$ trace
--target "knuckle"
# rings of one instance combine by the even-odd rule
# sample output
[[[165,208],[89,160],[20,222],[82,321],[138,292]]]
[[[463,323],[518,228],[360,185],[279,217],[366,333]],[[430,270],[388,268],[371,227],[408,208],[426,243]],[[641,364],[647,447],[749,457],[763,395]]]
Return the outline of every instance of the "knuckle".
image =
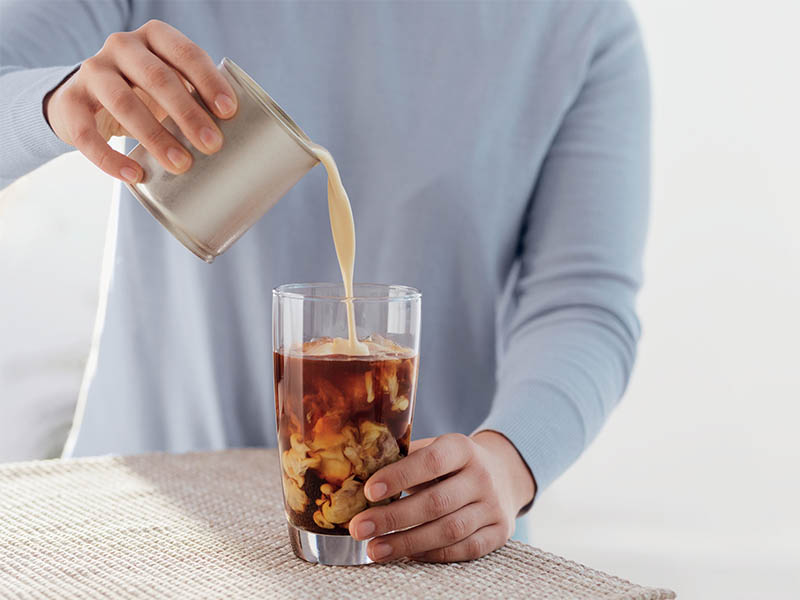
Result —
[[[464,538],[467,532],[467,525],[463,518],[458,517],[454,517],[446,521],[445,526],[445,539],[451,543],[459,541]]]
[[[137,31],[152,32],[157,30],[161,28],[164,24],[164,22],[157,19],[150,19],[141,26],[139,28]]]
[[[197,79],[197,86],[201,89],[224,89],[223,85],[224,85],[219,74],[214,68],[203,72]]]
[[[395,531],[399,529],[399,519],[396,513],[392,510],[384,510],[381,515],[384,527],[384,532],[390,532]]]
[[[97,166],[102,170],[107,171],[111,169],[113,160],[113,154],[108,151],[102,153],[99,157],[97,162]]]
[[[135,109],[138,99],[134,93],[128,88],[118,88],[112,92],[109,98],[109,104],[108,108],[114,113],[123,114],[129,114]]]
[[[148,86],[155,89],[163,88],[169,84],[174,75],[170,70],[158,63],[150,63],[144,67],[144,74],[145,80]]]
[[[459,455],[460,454],[464,453],[469,460],[473,457],[474,444],[471,438],[461,433],[451,433],[444,436],[448,443],[453,445],[453,448],[458,448]]]
[[[71,138],[75,147],[80,147],[85,146],[90,139],[92,134],[91,128],[87,126],[81,126],[76,128],[70,132]]]
[[[485,554],[486,547],[486,543],[481,536],[476,535],[469,538],[466,542],[466,553],[469,559],[477,559]]]
[[[145,139],[148,144],[157,147],[166,147],[169,133],[161,126],[159,125],[149,130],[145,135]]]
[[[435,519],[442,515],[447,513],[451,503],[449,497],[441,492],[435,490],[431,490],[426,503],[426,511],[428,519]]]
[[[108,36],[106,40],[104,45],[104,49],[111,50],[116,50],[121,48],[127,45],[130,40],[128,33],[122,32],[115,32]]]
[[[424,462],[427,472],[437,476],[444,473],[446,461],[444,452],[438,447],[431,445],[428,448],[424,458]]]
[[[83,95],[78,90],[75,86],[70,85],[65,87],[61,93],[61,97],[66,104],[79,104],[83,98]]]
[[[447,546],[434,550],[434,560],[441,562],[453,562],[455,557],[454,556],[454,551],[451,546]]]
[[[397,537],[397,542],[396,546],[398,546],[402,556],[406,556],[414,553],[415,549],[413,541],[410,535],[401,535]]]
[[[190,124],[197,128],[208,125],[209,120],[207,114],[198,106],[196,102],[187,102],[178,107],[176,117],[181,121]]]
[[[179,42],[174,45],[172,49],[173,55],[178,62],[184,63],[192,63],[205,58],[205,52],[195,44],[190,42]]]
[[[90,57],[83,61],[79,69],[79,71],[85,75],[90,76],[97,74],[101,69],[101,64],[99,59],[95,55],[94,57]]]
[[[397,486],[399,486],[400,490],[404,490],[410,488],[411,478],[409,472],[403,468],[398,468],[393,473],[392,471],[390,480],[395,482]]]
[[[465,434],[459,433],[448,433],[442,437],[448,440],[448,441],[460,444],[468,443],[469,439]]]

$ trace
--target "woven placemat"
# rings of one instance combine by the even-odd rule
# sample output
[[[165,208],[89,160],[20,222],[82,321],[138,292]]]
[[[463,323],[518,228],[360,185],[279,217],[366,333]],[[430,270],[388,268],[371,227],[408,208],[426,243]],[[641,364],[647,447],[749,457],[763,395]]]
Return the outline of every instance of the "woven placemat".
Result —
[[[23,463],[0,466],[0,598],[29,599],[138,598],[352,598],[356,599],[443,598],[613,599],[619,600],[675,598],[671,591],[642,587],[514,541],[476,562],[441,565],[402,561],[391,564],[360,567],[328,567],[308,564],[295,557],[290,549],[281,500],[277,456],[275,450],[232,450],[178,455],[161,454]]]

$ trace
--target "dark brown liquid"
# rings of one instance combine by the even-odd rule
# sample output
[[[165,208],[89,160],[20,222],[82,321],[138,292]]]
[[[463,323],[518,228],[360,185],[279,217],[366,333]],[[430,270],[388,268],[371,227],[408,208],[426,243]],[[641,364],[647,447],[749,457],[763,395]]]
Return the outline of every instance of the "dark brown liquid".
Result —
[[[372,473],[408,454],[416,386],[417,358],[410,355],[349,356],[339,355],[315,356],[286,354],[276,351],[274,358],[276,412],[286,511],[290,522],[296,526],[316,533],[346,535],[348,522],[354,515],[370,506],[363,495],[363,484]]]

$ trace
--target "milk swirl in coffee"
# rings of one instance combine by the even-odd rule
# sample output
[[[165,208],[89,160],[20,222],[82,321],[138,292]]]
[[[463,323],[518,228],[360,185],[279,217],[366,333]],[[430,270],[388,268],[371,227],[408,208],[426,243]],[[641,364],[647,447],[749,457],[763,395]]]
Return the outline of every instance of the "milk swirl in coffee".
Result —
[[[368,356],[331,355],[322,350],[333,342],[330,338],[314,340],[293,351],[275,352],[276,411],[286,513],[290,523],[305,530],[330,535],[346,535],[350,519],[370,505],[364,494],[364,484],[374,472],[408,454],[416,384],[417,360],[413,352],[376,335],[361,342],[367,347]]]

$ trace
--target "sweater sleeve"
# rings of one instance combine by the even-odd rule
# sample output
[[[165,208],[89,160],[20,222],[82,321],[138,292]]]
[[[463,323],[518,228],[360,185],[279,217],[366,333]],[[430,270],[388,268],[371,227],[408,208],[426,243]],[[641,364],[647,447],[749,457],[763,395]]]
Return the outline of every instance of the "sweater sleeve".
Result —
[[[0,105],[3,109],[0,113],[0,188],[5,187],[18,178],[55,157],[74,148],[60,141],[47,124],[43,112],[43,99],[77,68],[81,61],[97,52],[111,32],[125,29],[130,10],[127,0],[6,0],[0,3]]]
[[[579,90],[554,137],[536,183],[520,246],[519,267],[505,324],[501,330],[496,392],[489,415],[478,429],[499,431],[513,443],[531,471],[540,492],[569,467],[592,440],[624,392],[633,365],[640,327],[635,311],[635,298],[641,283],[641,263],[647,225],[649,197],[649,75],[636,22],[626,5],[615,5],[599,37]]]

